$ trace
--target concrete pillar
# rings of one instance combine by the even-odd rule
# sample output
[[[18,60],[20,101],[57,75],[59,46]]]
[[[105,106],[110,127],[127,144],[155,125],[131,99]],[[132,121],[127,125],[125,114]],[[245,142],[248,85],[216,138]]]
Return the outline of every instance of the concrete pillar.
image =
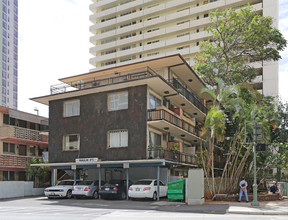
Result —
[[[202,205],[204,202],[204,173],[203,169],[197,168],[199,169],[189,169],[188,176],[186,183],[186,203],[189,205]]]

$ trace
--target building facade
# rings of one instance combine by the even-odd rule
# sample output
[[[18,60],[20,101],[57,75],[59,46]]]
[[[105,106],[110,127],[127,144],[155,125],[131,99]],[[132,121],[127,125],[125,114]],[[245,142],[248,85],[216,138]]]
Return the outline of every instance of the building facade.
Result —
[[[141,161],[142,165],[154,159],[162,159],[167,163],[174,163],[175,167],[196,166],[195,156],[197,149],[203,140],[200,135],[200,130],[203,125],[207,111],[206,100],[211,99],[207,94],[200,98],[198,94],[205,85],[197,76],[181,55],[173,55],[164,57],[92,72],[85,74],[60,79],[64,84],[51,86],[51,95],[31,99],[49,106],[49,162],[55,165],[65,163],[64,167],[71,170],[71,165],[75,165],[75,160],[80,158],[96,158],[103,163],[109,162],[113,164],[117,161]],[[173,175],[178,174],[184,170],[173,169]]]
[[[30,114],[4,107],[0,107],[0,181],[15,181],[13,180],[26,181],[26,163],[29,163],[32,158],[42,158],[48,150],[48,133],[44,133],[40,131],[48,131],[48,119],[46,118]],[[43,158],[47,158],[47,155]]]
[[[206,27],[210,25],[209,16],[209,12],[218,9],[220,10],[232,8],[237,9],[250,3],[260,15],[273,17],[275,26],[278,27],[278,0],[273,1],[269,0],[161,0],[157,1],[149,0],[94,0],[89,9],[94,13],[89,17],[93,25],[89,28],[93,35],[90,40],[94,46],[89,50],[94,57],[90,59],[90,63],[95,67],[92,71],[142,61],[149,59],[180,53],[189,64],[193,67],[193,58],[199,50],[199,42],[209,39],[210,35],[206,31]],[[278,62],[271,62],[269,63],[253,63],[254,66],[259,69],[259,74],[253,83],[256,89],[266,95],[270,95],[277,96],[279,92],[278,79]]]
[[[0,29],[1,32],[0,37],[1,53],[0,51],[1,60],[0,65],[1,71],[0,78],[1,76],[0,85],[0,106],[8,107],[10,108],[17,109],[18,87],[18,0],[4,0],[0,2],[0,6],[2,25]]]

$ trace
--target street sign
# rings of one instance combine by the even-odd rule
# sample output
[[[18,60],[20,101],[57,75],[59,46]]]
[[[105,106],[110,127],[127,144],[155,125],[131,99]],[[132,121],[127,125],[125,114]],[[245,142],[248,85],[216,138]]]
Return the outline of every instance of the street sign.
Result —
[[[256,146],[256,152],[265,152],[266,150],[266,144],[260,143],[259,142]]]
[[[79,158],[75,159],[75,162],[78,163],[91,163],[99,161],[98,160],[98,158]]]

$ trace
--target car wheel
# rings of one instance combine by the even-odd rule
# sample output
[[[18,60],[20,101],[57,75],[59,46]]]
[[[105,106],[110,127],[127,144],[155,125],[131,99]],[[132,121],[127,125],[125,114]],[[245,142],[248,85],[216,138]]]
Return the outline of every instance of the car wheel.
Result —
[[[124,200],[126,199],[126,193],[124,192],[122,192],[120,196],[121,199]]]
[[[70,190],[68,190],[66,196],[67,199],[71,199],[72,197],[72,191]]]
[[[99,196],[97,191],[94,191],[93,196],[92,194],[93,198],[94,199],[98,199]]]
[[[157,199],[157,193],[155,191],[153,194],[152,200],[153,198],[153,201],[156,201]]]

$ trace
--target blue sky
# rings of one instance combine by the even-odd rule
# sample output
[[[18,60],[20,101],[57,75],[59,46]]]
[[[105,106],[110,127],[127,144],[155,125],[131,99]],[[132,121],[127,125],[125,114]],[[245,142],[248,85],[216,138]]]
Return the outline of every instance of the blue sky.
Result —
[[[41,116],[48,117],[48,107],[29,100],[31,98],[50,94],[50,86],[60,83],[59,78],[88,72],[92,68],[89,62],[90,57],[89,49],[92,45],[89,41],[90,35],[89,28],[91,24],[89,20],[90,13],[89,6],[92,1],[88,0],[19,0],[19,23],[18,25],[19,31],[18,80],[19,89],[18,98],[18,109],[26,112],[35,113],[34,108],[38,109]],[[288,100],[288,48],[282,54],[282,59],[280,62],[280,78],[279,82],[280,86],[280,95],[286,100]],[[280,19],[279,24],[279,29],[288,40],[288,0],[279,0],[279,15]]]

